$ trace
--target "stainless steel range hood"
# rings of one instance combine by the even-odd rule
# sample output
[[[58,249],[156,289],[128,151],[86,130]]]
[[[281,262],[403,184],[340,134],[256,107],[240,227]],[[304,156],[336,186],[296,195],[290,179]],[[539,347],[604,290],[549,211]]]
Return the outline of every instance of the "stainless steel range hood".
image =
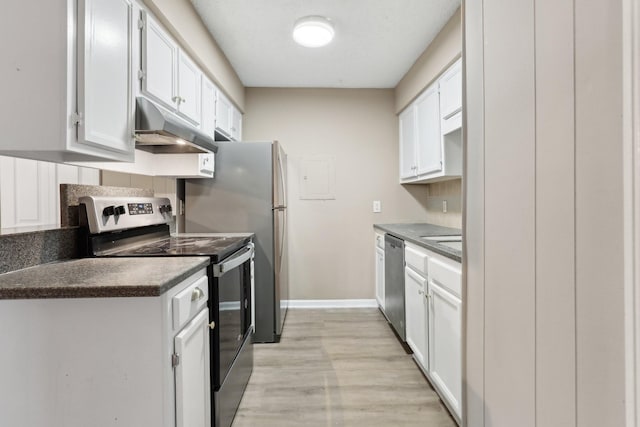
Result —
[[[179,153],[216,153],[218,148],[212,138],[179,118],[174,114],[163,109],[144,97],[136,97],[136,128],[135,132],[136,148],[156,154]]]

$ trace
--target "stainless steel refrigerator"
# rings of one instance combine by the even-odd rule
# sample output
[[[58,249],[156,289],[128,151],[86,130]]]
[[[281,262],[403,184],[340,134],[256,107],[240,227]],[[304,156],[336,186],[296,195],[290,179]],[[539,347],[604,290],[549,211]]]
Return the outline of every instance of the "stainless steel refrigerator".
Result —
[[[214,179],[195,179],[185,180],[184,199],[185,203],[184,224],[186,233],[217,232],[255,232],[255,327],[254,342],[278,342],[282,331],[288,306],[287,220],[286,199],[286,155],[277,142],[217,142],[216,167]]]

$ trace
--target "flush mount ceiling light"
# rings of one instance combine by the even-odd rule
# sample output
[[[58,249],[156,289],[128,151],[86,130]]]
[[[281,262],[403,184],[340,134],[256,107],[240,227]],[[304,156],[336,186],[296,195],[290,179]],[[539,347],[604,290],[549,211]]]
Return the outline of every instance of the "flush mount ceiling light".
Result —
[[[293,33],[293,37],[296,42],[297,43],[305,47],[321,47],[326,45],[332,41],[335,33],[333,25],[327,18],[320,16],[307,16],[297,20],[294,26]]]

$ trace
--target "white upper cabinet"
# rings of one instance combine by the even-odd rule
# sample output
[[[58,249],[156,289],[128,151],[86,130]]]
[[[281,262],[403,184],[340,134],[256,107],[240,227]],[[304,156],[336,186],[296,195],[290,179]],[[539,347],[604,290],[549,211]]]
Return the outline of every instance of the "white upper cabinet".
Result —
[[[434,85],[419,97],[415,102],[416,120],[417,139],[416,150],[416,175],[422,175],[430,173],[438,172],[442,170],[442,144],[440,130],[439,101],[439,95],[437,85]]]
[[[143,26],[142,33],[142,81],[141,90],[143,94],[171,109],[175,108],[176,104],[175,93],[178,51],[178,46],[150,14],[143,10],[142,15]]]
[[[225,136],[230,138],[232,133],[231,129],[232,127],[233,105],[230,101],[221,91],[217,90],[216,101],[216,130]]]
[[[202,78],[201,114],[202,112],[201,130],[208,135],[214,138],[216,122],[216,87],[210,80],[203,75]]]
[[[400,155],[400,183],[426,183],[462,177],[462,139],[461,129],[462,87],[460,62],[457,62],[441,76],[439,80],[430,85],[424,92],[399,115],[400,139],[399,143]]]
[[[415,153],[416,149],[416,113],[414,108],[411,106],[400,114],[399,119],[400,141],[400,179],[406,179],[416,177],[416,166],[415,161],[416,157]]]
[[[6,108],[0,118],[3,134],[0,154],[56,162],[73,161],[112,160],[132,161],[134,152],[133,128],[132,69],[131,61],[133,24],[132,3],[128,0],[50,0],[34,8],[30,2],[11,2],[7,4],[0,19],[0,37],[11,42],[3,44],[3,58],[7,66],[0,68],[0,79],[3,83],[3,104]],[[25,23],[31,23],[28,37],[24,36]]]
[[[450,118],[455,114],[458,113],[462,110],[462,64],[460,59],[449,68],[443,75],[439,81],[440,93],[440,104],[441,116],[444,121]]]
[[[242,114],[220,90],[217,90],[216,105],[216,131],[224,137],[230,140],[239,141],[242,137]]]
[[[239,110],[234,107],[232,110],[231,134],[231,139],[236,141],[240,141],[242,137],[242,115]]]
[[[141,88],[142,94],[159,103],[171,111],[177,111],[182,117],[197,127],[201,121],[201,86],[202,72],[188,56],[180,49],[178,45],[151,15],[147,11],[142,11],[142,68],[140,76],[142,81]]]
[[[92,145],[98,148],[126,154],[131,150],[131,139],[133,130],[132,75],[131,51],[132,47],[132,3],[128,0],[85,0],[79,2],[80,10],[78,46],[78,112],[82,114],[78,122],[78,140],[87,145]]]
[[[183,51],[179,51],[178,62],[178,67],[177,104],[178,112],[196,126],[200,125],[201,119],[201,85],[202,73],[199,69]]]

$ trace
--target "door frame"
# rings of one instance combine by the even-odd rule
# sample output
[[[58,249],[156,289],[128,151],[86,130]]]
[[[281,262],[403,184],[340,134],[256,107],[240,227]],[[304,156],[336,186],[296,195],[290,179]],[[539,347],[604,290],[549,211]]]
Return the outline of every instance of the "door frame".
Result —
[[[626,427],[640,427],[640,258],[640,83],[640,39],[640,0],[623,0],[623,11],[623,100],[624,104],[623,127],[624,220],[625,310],[625,358],[626,382],[625,386],[626,400]]]

